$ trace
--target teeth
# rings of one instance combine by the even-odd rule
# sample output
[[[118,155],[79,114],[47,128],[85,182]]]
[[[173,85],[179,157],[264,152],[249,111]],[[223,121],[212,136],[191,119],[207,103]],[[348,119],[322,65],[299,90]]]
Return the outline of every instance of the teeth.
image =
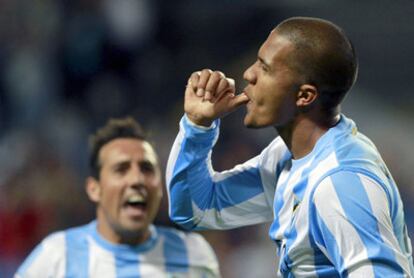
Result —
[[[127,200],[128,202],[133,203],[141,202],[145,202],[145,198],[141,195],[134,195],[130,196]]]

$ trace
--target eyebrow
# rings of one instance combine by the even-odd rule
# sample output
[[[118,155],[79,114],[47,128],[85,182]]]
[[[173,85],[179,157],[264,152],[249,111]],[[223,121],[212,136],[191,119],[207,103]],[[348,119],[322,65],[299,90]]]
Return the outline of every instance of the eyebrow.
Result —
[[[118,161],[112,164],[112,167],[116,167],[121,165],[130,164],[132,163],[132,160],[128,159],[123,159]],[[139,161],[138,160],[138,164],[142,164],[151,165],[155,167],[156,165],[157,164],[148,159],[144,159]]]
[[[110,166],[113,167],[117,167],[121,165],[131,164],[130,163],[132,162],[128,159],[124,159],[117,161]]]
[[[260,62],[266,66],[266,67],[271,68],[269,63],[267,63],[264,59],[259,56],[257,57],[259,58],[257,58]]]

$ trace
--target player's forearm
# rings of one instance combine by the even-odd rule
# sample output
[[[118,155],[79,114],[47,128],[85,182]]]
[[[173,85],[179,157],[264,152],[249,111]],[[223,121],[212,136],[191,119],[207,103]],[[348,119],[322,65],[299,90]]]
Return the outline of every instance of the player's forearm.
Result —
[[[260,223],[272,219],[272,211],[266,198],[258,164],[261,157],[256,157],[227,171],[221,172],[216,172],[212,169],[210,157],[211,149],[218,134],[218,127],[206,131],[195,128],[183,118],[180,125],[180,132],[177,137],[171,152],[167,167],[167,187],[170,203],[170,217],[177,223],[188,229],[228,229],[246,225]]]
[[[213,184],[206,161],[211,150],[218,135],[218,120],[212,129],[208,130],[198,128],[192,125],[184,115],[180,123],[180,131],[171,150],[167,165],[167,172],[166,177],[168,194],[170,205],[169,213],[172,220],[177,223],[188,229],[192,229],[196,228],[202,217],[203,211],[208,208],[211,201],[211,193],[213,189]],[[198,209],[194,210],[195,205]]]

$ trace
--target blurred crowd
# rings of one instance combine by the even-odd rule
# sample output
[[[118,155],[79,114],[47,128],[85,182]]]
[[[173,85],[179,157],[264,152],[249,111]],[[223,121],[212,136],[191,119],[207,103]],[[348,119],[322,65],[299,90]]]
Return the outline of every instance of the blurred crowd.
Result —
[[[192,71],[207,67],[221,70],[238,80],[242,79],[243,69],[254,60],[258,46],[275,24],[290,14],[285,6],[272,6],[269,1],[239,1],[235,10],[233,1],[89,0],[0,0],[0,277],[9,277],[35,244],[50,232],[89,222],[93,218],[94,210],[84,192],[84,180],[88,173],[87,162],[87,135],[112,117],[132,115],[149,131],[164,170],[170,148],[178,129],[178,122],[183,113],[182,98],[186,80]],[[379,147],[399,186],[406,206],[407,220],[414,238],[413,188],[409,165],[413,165],[412,146],[414,135],[401,119],[408,119],[414,115],[410,109],[389,110],[393,117],[386,122],[380,120],[389,109],[386,104],[379,114],[378,105],[371,99],[369,89],[357,88],[367,94],[363,103],[358,96],[347,101],[351,115],[362,121],[362,125]],[[218,254],[223,277],[268,277],[274,275],[275,259],[275,247],[268,238],[266,224],[227,232],[202,232]],[[243,110],[224,118],[220,140],[213,157],[215,170],[224,170],[255,155],[277,134],[272,130],[252,131],[242,127]],[[172,225],[167,216],[168,205],[165,197],[156,224]],[[396,138],[398,131],[404,139]],[[244,82],[238,82],[239,89]]]

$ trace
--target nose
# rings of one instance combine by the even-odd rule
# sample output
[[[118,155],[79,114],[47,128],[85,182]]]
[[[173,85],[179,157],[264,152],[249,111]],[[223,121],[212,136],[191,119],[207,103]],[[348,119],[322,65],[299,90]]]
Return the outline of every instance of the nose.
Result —
[[[244,71],[243,78],[251,84],[255,84],[256,82],[256,76],[255,72],[254,67],[256,63],[254,63],[248,68]]]
[[[128,184],[131,186],[140,186],[145,184],[145,176],[143,172],[141,170],[139,166],[136,166],[131,169],[131,170],[128,177]]]

